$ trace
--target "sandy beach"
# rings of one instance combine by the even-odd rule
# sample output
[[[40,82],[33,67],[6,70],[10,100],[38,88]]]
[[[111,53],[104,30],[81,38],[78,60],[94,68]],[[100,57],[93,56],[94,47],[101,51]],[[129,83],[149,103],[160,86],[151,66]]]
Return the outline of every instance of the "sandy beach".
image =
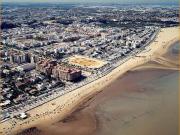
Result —
[[[103,89],[103,91],[83,105],[78,108],[78,109],[65,119],[59,122],[49,125],[47,123],[45,127],[38,126],[38,129],[42,132],[38,135],[90,135],[115,135],[122,134],[131,135],[135,134],[144,135],[158,135],[163,133],[165,135],[177,135],[178,116],[177,105],[178,98],[177,93],[177,72],[172,71],[168,70],[163,70],[145,69],[147,70],[124,73],[126,74],[121,78],[121,77],[107,87]],[[165,80],[170,82],[169,78],[173,77],[175,81],[176,80],[173,84],[173,80],[165,86],[167,89],[164,89],[163,85],[158,83]],[[141,84],[135,80],[139,80],[142,78],[146,78],[142,81],[150,82],[148,86],[145,82],[145,84]],[[171,88],[174,83],[176,87],[170,90],[167,86],[171,84]],[[123,85],[128,83],[129,81],[130,85]],[[158,81],[157,85],[154,80]],[[166,107],[163,105],[166,104]]]
[[[112,71],[112,72],[105,76],[91,83],[65,95],[53,100],[34,109],[27,112],[32,116],[27,119],[23,121],[13,119],[3,123],[0,127],[0,131],[3,131],[2,135],[3,134],[14,134],[28,128],[39,126],[43,127],[43,123],[47,123],[51,124],[57,122],[62,119],[69,115],[70,113],[74,111],[74,109],[84,101],[93,95],[99,93],[105,87],[121,76],[121,75],[125,73],[131,69],[149,61],[153,61],[154,59],[159,57],[166,52],[170,45],[179,40],[179,27],[175,27],[171,28],[167,28],[161,29],[161,31],[156,38],[154,42],[152,42],[150,46],[146,47],[146,50],[137,55],[139,56],[137,57],[133,57],[129,60]]]
[[[52,124],[44,123],[42,127],[39,125],[35,128],[25,130],[17,135],[102,135],[110,135],[108,134],[115,135],[123,134],[130,135],[136,134],[143,135],[157,135],[161,134],[166,135],[177,135],[178,129],[178,86],[178,70],[170,69],[165,69],[168,62],[160,67],[158,63],[152,62],[151,61],[132,69],[128,72],[118,78],[111,83],[107,87],[103,88],[103,91],[93,96],[81,105],[77,106],[76,110],[64,119],[59,121]],[[171,49],[168,49],[170,54],[162,57],[167,60],[172,57],[170,56],[176,57],[179,55],[172,52],[171,53]],[[176,63],[176,59],[174,59],[170,62]],[[148,66],[151,64],[154,66]],[[163,105],[166,104],[166,107]],[[171,46],[175,46],[175,44]]]

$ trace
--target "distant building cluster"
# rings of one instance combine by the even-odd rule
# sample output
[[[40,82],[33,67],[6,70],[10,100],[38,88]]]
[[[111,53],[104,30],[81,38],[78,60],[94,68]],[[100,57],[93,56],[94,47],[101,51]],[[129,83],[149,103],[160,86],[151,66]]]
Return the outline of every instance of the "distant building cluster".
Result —
[[[11,52],[10,57],[10,62],[13,63],[18,63],[19,64],[31,62],[31,60],[30,56],[31,58],[30,54],[22,52],[13,52],[15,51]]]

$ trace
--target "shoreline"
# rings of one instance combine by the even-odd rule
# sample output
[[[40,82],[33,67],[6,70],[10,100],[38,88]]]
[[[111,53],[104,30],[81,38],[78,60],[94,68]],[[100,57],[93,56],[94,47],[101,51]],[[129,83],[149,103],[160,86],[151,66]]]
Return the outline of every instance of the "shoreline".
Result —
[[[161,55],[166,52],[166,51],[171,45],[179,40],[178,34],[179,30],[179,27],[173,27],[171,28],[167,28],[161,29],[161,31],[157,36],[155,40],[148,46],[147,46],[145,50],[138,54],[138,57],[135,57],[131,58],[127,61],[115,69],[105,76],[89,84],[60,97],[40,106],[34,109],[27,112],[32,116],[26,120],[22,121],[14,119],[6,122],[1,125],[1,131],[6,130],[6,134],[12,134],[20,131],[27,128],[34,127],[39,124],[44,122],[53,123],[57,121],[61,120],[73,112],[80,104],[93,95],[101,91],[105,87],[132,68],[136,67],[153,59]],[[167,38],[163,37],[167,35]],[[146,51],[146,50],[151,50],[147,52]],[[170,31],[172,33],[169,35]]]
[[[157,133],[157,127],[159,128],[160,133],[171,132],[174,129],[177,133],[177,126],[175,118],[178,115],[173,115],[174,119],[169,120],[171,123],[176,124],[172,127],[169,123],[169,126],[163,132],[161,128],[168,126],[164,122],[173,117],[171,114],[165,114],[162,116],[166,118],[156,118],[162,108],[163,111],[163,106],[156,103],[155,99],[152,103],[151,99],[159,96],[163,98],[167,102],[168,98],[175,97],[168,104],[174,106],[170,110],[177,113],[177,108],[173,108],[177,103],[175,98],[178,97],[170,94],[175,93],[167,89],[167,87],[164,89],[162,88],[164,84],[162,83],[155,83],[160,81],[157,81],[162,78],[168,78],[175,73],[179,72],[169,69],[164,70],[160,69],[148,68],[150,69],[145,69],[132,71],[132,69],[121,76],[106,87],[99,93],[90,97],[84,101],[80,105],[76,106],[77,108],[70,114],[64,119],[52,124],[44,123],[33,128],[35,130],[27,129],[21,132],[21,134],[32,133],[30,134],[45,135],[106,135],[106,131],[110,134],[114,134],[118,133],[125,134],[125,130],[129,128],[128,124],[135,125],[137,130],[143,126],[144,132],[148,133],[150,132],[146,132],[151,127],[147,126],[153,123],[153,119],[161,120],[163,122],[157,122],[158,124],[154,123],[153,125],[157,125],[154,127],[154,133]],[[145,125],[140,125],[142,117],[147,120]],[[130,118],[135,117],[135,119],[130,119],[129,124],[125,123],[127,117]],[[146,115],[147,110],[149,112],[155,113],[156,115],[152,117],[148,112]],[[167,96],[162,90],[169,91]],[[129,134],[133,134],[135,129],[132,129]],[[144,64],[138,67],[143,67],[149,63],[149,62]],[[142,83],[138,81],[142,78],[144,76]],[[117,131],[111,129],[117,128],[121,128]],[[163,58],[168,58],[172,55],[168,55]],[[110,127],[112,128],[105,129],[106,126]],[[171,90],[175,91],[174,86]],[[152,106],[145,108],[151,104]],[[156,110],[159,106],[160,110],[157,110]],[[144,114],[141,118],[140,114]],[[161,98],[157,101],[162,101]],[[141,108],[137,111],[136,108]],[[162,126],[157,126],[159,123]],[[127,83],[130,85],[123,85]],[[156,85],[158,86],[152,86],[152,84]],[[152,87],[149,87],[150,83]],[[156,109],[152,109],[156,106]],[[139,123],[137,125],[134,123]],[[118,105],[118,108],[115,107]],[[177,81],[177,79],[173,79]],[[156,89],[156,91],[153,90]]]

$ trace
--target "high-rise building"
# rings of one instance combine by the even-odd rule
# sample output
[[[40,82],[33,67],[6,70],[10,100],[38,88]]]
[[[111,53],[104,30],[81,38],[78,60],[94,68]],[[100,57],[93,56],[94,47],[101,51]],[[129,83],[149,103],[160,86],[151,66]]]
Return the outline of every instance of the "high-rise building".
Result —
[[[14,51],[10,53],[10,62],[12,63],[16,63],[20,64],[25,63],[29,63],[30,61],[30,54],[28,53],[20,52],[16,52]]]
[[[41,72],[45,73],[47,75],[60,80],[73,81],[74,81],[80,77],[82,73],[81,74],[81,70],[67,66],[58,64],[56,63],[58,62],[48,59],[44,60],[42,60],[37,63],[36,65],[36,69]]]
[[[77,79],[81,76],[82,72],[81,74],[81,70],[77,69],[64,66],[60,65],[57,65],[57,66],[53,68],[52,72],[52,76],[61,80],[73,81]]]

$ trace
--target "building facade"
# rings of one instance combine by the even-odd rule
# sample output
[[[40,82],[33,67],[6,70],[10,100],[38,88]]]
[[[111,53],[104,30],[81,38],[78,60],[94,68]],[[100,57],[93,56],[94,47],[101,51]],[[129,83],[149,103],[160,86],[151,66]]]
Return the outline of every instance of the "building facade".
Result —
[[[45,73],[47,75],[60,80],[73,81],[77,80],[76,79],[80,78],[82,73],[81,70],[67,66],[58,64],[57,63],[56,61],[53,61],[49,59],[45,59],[47,60],[42,60],[37,63],[36,65],[36,69],[41,72]]]

